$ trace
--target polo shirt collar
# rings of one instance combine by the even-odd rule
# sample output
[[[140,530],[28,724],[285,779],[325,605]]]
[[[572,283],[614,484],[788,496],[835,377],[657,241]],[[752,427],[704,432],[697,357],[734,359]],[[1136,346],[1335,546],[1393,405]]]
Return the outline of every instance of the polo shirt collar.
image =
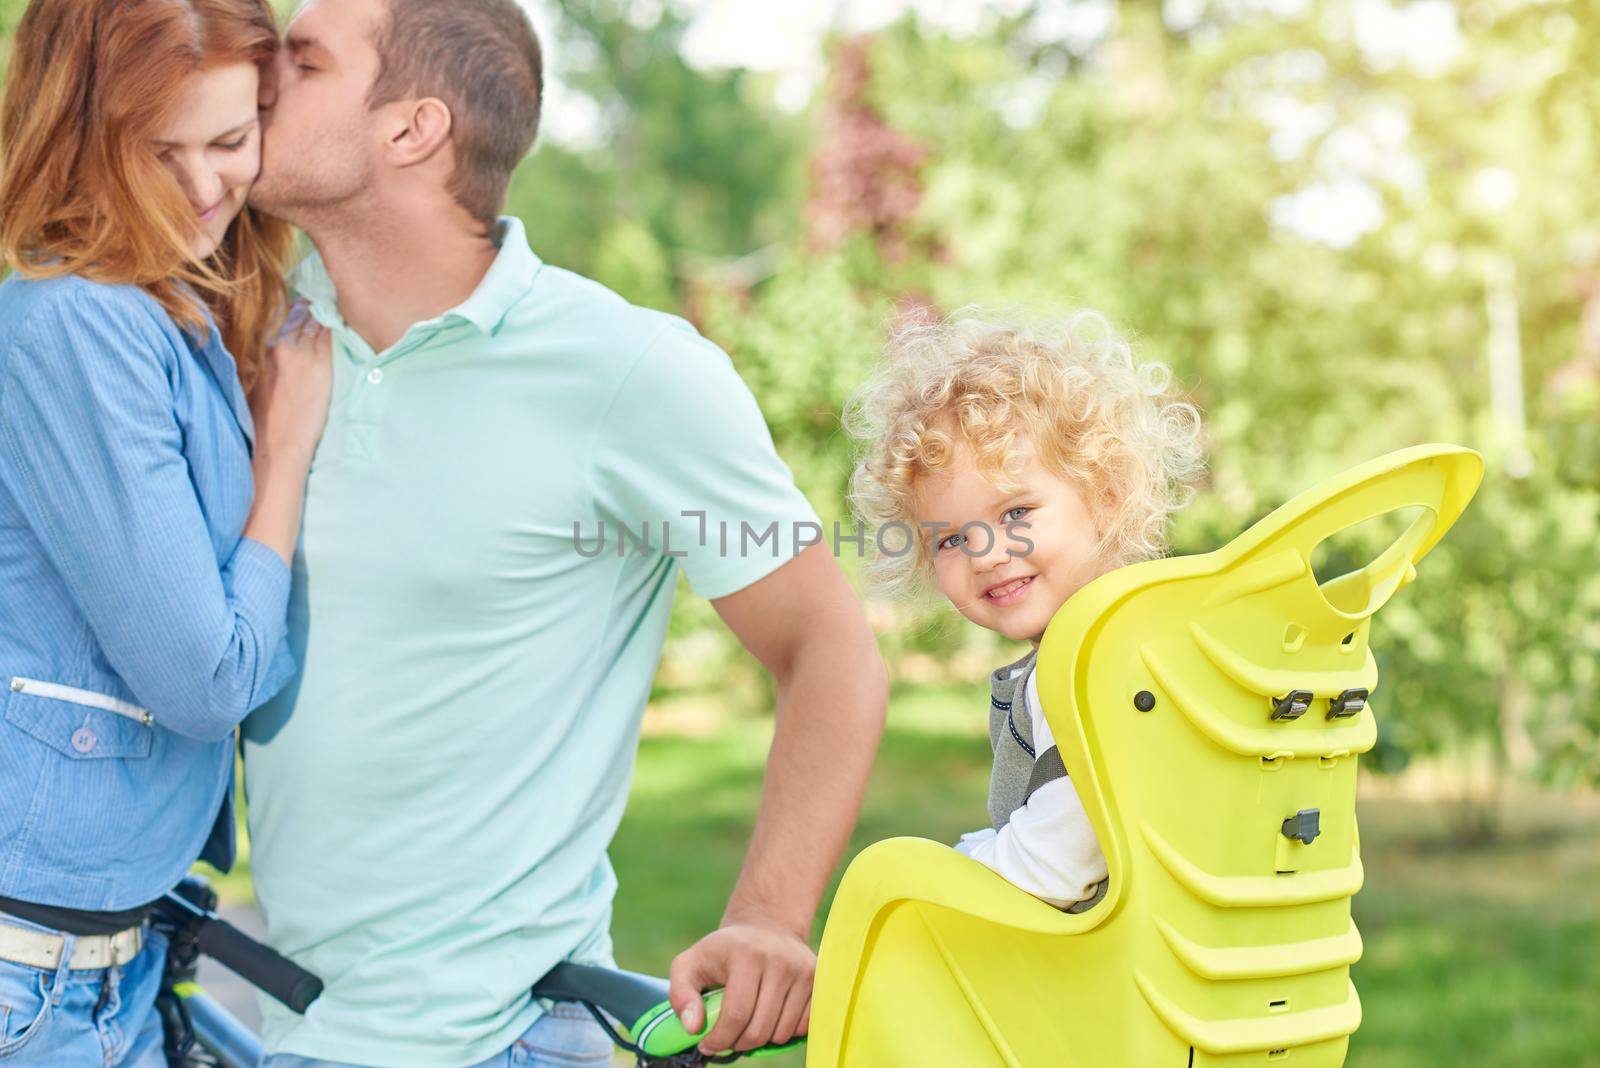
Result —
[[[469,323],[485,335],[493,335],[513,307],[530,289],[541,263],[528,244],[524,224],[516,216],[500,216],[495,230],[499,252],[480,283],[466,300],[441,315],[440,320],[458,319]],[[290,282],[294,290],[311,303],[313,312],[325,325],[345,325],[338,310],[336,290],[319,253],[312,252],[291,273]]]

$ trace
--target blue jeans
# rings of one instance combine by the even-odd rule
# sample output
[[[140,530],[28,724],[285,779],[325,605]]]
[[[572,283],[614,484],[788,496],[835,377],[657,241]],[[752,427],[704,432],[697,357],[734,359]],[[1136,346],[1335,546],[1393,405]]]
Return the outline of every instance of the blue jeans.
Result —
[[[558,1003],[543,1015],[507,1050],[479,1063],[471,1068],[602,1068],[611,1064],[612,1043],[587,1010],[577,1005]],[[260,1068],[359,1068],[357,1066],[310,1059],[290,1054],[277,1054],[266,1058]]]
[[[166,1068],[161,1023],[154,1006],[165,964],[166,943],[164,937],[146,927],[146,945],[135,959],[122,967],[72,970],[66,966],[75,937],[70,935],[61,966],[51,971],[0,960],[0,1068]],[[4,914],[0,918],[5,924],[41,931],[50,929]]]

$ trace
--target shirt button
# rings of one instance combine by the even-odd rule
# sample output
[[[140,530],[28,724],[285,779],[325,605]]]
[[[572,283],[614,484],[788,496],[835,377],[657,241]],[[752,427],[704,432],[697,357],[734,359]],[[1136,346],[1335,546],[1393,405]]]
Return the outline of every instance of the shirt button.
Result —
[[[381,368],[373,367],[366,377],[369,383],[376,385],[380,383],[384,376]]]
[[[80,753],[89,753],[97,746],[98,740],[96,734],[89,728],[85,727],[77,730],[71,738],[71,743],[74,749]]]

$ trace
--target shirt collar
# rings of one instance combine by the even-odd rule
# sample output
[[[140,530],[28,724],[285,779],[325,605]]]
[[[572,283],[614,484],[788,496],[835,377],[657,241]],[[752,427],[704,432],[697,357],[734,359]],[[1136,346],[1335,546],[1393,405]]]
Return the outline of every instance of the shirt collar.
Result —
[[[524,224],[516,216],[500,216],[494,232],[499,252],[482,280],[467,300],[440,315],[441,320],[455,318],[470,323],[485,335],[492,335],[513,307],[529,290],[541,263],[528,244]],[[327,326],[345,326],[337,304],[337,292],[319,253],[312,252],[290,274],[290,285],[303,297],[310,301],[314,315]]]
[[[494,232],[499,252],[480,283],[466,301],[445,313],[444,317],[457,317],[470,322],[486,335],[493,334],[514,306],[528,291],[541,264],[529,246],[523,222],[515,216],[501,216]]]

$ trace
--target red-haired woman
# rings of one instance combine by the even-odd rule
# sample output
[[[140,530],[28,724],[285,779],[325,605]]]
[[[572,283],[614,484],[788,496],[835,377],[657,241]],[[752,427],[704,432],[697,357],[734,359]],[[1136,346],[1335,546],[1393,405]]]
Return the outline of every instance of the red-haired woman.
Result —
[[[17,31],[0,114],[0,250],[13,273],[0,287],[0,1064],[164,1066],[154,1001],[165,949],[146,923],[150,905],[200,857],[227,868],[233,858],[232,779],[235,725],[282,686],[295,669],[284,643],[286,607],[305,478],[326,412],[332,376],[327,338],[302,318],[273,344],[267,339],[284,317],[283,268],[292,243],[288,229],[245,205],[259,162],[258,94],[278,43],[266,0],[31,0]]]

